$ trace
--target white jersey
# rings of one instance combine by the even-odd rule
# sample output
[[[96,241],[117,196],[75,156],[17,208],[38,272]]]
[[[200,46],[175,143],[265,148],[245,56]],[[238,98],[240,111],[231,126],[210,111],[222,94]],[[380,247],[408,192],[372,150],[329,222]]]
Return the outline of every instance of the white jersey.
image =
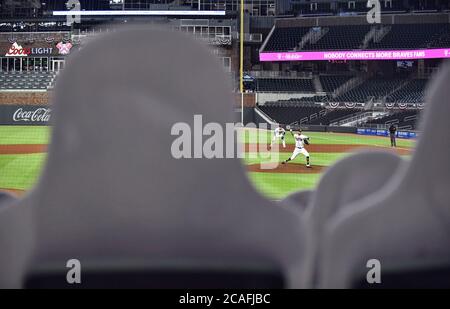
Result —
[[[302,134],[296,134],[298,133],[294,134],[295,143],[295,147],[298,148],[304,148],[304,140],[309,138],[307,136]]]
[[[285,135],[285,129],[281,127],[277,127],[276,129],[275,127],[274,134],[277,137],[281,137]]]

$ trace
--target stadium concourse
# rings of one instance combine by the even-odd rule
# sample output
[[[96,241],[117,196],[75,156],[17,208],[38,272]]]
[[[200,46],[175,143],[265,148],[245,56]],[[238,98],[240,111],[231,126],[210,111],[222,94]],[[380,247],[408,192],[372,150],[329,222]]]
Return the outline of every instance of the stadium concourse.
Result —
[[[449,111],[450,5],[448,1],[394,0],[380,1],[380,21],[370,22],[367,0],[244,0],[245,7],[241,11],[240,0],[201,0],[81,1],[79,18],[73,18],[63,1],[0,1],[0,230],[0,288],[336,288],[450,287],[449,180]],[[201,132],[200,150],[228,137],[216,135],[217,127],[240,122],[244,125],[234,131],[240,152],[235,158],[207,157],[194,153],[195,159],[173,155],[178,128],[190,127],[194,121],[188,140],[197,143],[195,132]],[[196,128],[195,120],[200,114],[206,127]]]

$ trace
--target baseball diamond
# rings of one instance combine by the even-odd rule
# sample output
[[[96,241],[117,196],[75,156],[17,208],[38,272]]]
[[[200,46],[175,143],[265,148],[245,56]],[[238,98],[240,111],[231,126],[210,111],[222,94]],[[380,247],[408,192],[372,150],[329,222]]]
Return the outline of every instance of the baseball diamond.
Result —
[[[272,133],[265,130],[259,130],[258,134],[266,137],[267,143],[261,146],[257,142],[261,137],[252,136],[242,133],[245,154],[243,160],[252,182],[261,193],[272,199],[281,199],[290,193],[302,189],[309,189],[315,186],[324,170],[339,159],[351,153],[364,149],[385,149],[389,151],[393,151],[406,158],[410,156],[414,146],[414,140],[399,139],[397,148],[391,150],[388,139],[384,137],[363,136],[354,134],[341,133],[305,132],[311,139],[311,144],[306,146],[311,156],[312,169],[305,169],[305,157],[298,157],[287,165],[280,164],[274,169],[264,169],[264,156],[254,158],[250,158],[250,149],[257,149],[262,152],[267,151],[271,142]],[[44,126],[0,126],[0,189],[20,194],[31,188],[36,181],[45,159],[49,137],[50,127]],[[290,134],[286,134],[286,148],[278,147],[280,163],[291,155],[294,147],[294,140]]]

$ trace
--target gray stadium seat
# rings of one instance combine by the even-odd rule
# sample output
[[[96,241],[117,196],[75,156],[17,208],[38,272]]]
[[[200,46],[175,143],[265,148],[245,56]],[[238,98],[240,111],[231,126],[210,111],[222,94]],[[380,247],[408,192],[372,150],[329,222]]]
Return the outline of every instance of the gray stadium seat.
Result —
[[[292,193],[282,200],[281,199],[280,204],[284,207],[286,207],[294,209],[297,211],[304,212],[307,208],[310,202],[312,196],[314,192],[313,190],[301,190],[303,191],[299,191]]]
[[[316,273],[320,271],[314,268],[320,253],[318,250],[323,237],[324,231],[333,217],[353,203],[367,199],[385,185],[388,180],[394,175],[402,163],[402,159],[394,153],[382,151],[371,151],[362,151],[344,158],[340,160],[330,167],[321,178],[316,190],[312,194],[309,204],[304,214],[304,220],[308,226],[309,245],[307,255],[307,259],[309,266],[307,268],[311,273],[311,284],[314,285]]]
[[[4,207],[9,203],[13,202],[15,199],[15,197],[9,193],[4,191],[0,191],[0,210]]]
[[[327,228],[321,250],[319,283],[321,287],[329,288],[364,287],[450,287],[450,204],[450,163],[448,159],[450,152],[450,140],[446,137],[450,129],[450,124],[447,119],[450,112],[448,79],[450,79],[450,66],[446,65],[432,82],[428,92],[427,107],[421,120],[421,134],[410,164],[404,165],[390,181],[372,197],[348,206],[335,217]],[[381,284],[366,283],[367,261],[376,258],[381,264]]]
[[[202,115],[203,124],[233,122],[231,87],[221,65],[209,50],[181,33],[163,30],[138,29],[122,30],[102,36],[69,57],[66,68],[59,76],[52,99],[54,106],[54,125],[47,163],[37,185],[25,198],[2,213],[0,219],[0,287],[66,287],[66,261],[77,258],[82,264],[82,285],[86,287],[299,287],[302,280],[302,263],[304,252],[303,227],[295,213],[278,207],[260,196],[250,184],[239,159],[174,159],[171,154],[172,143],[178,136],[170,134],[174,124],[182,122],[192,124],[195,115]]]

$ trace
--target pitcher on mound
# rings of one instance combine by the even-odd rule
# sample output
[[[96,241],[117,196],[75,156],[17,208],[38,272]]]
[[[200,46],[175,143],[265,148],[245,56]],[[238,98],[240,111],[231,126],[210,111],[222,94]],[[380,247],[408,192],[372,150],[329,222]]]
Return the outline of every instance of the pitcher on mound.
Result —
[[[309,137],[306,137],[308,136],[302,134],[302,130],[301,129],[297,130],[294,134],[292,129],[290,129],[290,131],[293,136],[295,140],[295,148],[290,158],[289,158],[282,162],[282,164],[285,164],[290,161],[295,159],[299,154],[303,154],[306,158],[306,166],[307,168],[311,168],[310,161],[310,159],[308,151],[304,148],[305,144],[309,146]]]

